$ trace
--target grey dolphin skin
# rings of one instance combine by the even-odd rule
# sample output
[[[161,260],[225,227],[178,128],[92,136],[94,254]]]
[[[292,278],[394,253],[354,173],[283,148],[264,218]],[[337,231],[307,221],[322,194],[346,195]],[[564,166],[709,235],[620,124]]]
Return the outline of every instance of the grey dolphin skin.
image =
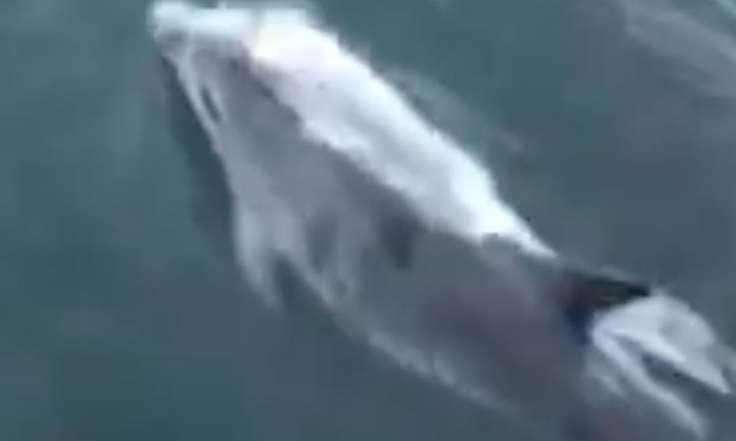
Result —
[[[298,81],[259,63],[254,45],[261,15],[268,15],[268,8],[207,10],[181,4],[162,3],[152,8],[151,31],[165,61],[172,67],[222,165],[232,201],[234,233],[238,257],[248,277],[274,308],[282,302],[273,273],[278,261],[290,266],[314,295],[314,299],[345,331],[408,369],[447,386],[470,399],[524,419],[540,439],[587,441],[707,440],[708,432],[698,413],[674,385],[659,383],[640,361],[643,357],[656,358],[683,383],[700,384],[712,394],[727,394],[732,386],[726,356],[715,362],[701,353],[728,349],[720,346],[705,325],[693,320],[693,344],[683,349],[674,341],[639,338],[625,326],[619,334],[605,334],[638,314],[657,323],[667,321],[670,313],[695,320],[696,316],[645,285],[574,267],[554,253],[534,248],[522,233],[484,234],[481,241],[461,234],[413,202],[413,192],[401,190],[404,181],[381,178],[375,168],[360,165],[392,142],[411,142],[390,134],[391,127],[375,121],[366,122],[340,107],[347,98],[331,88],[329,76],[322,85],[324,99],[312,102]],[[383,131],[379,137],[349,131],[348,123],[334,124],[329,112],[334,106],[346,120],[368,131]],[[304,128],[308,126],[345,135],[319,138]],[[387,118],[395,117],[392,107],[368,100]],[[671,356],[680,349],[694,359]],[[303,62],[298,52],[288,62]],[[287,13],[285,23],[300,22]],[[435,205],[453,204],[438,197]],[[357,154],[346,146],[361,145]],[[337,58],[333,69],[344,69]],[[310,53],[312,63],[321,53]],[[441,168],[428,177],[446,173]],[[421,161],[411,156],[406,164]],[[332,145],[345,138],[345,145]]]

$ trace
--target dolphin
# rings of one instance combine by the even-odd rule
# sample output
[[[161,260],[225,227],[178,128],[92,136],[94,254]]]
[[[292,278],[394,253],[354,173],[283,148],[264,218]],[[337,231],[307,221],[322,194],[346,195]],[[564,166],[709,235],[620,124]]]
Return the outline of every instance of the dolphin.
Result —
[[[547,245],[499,195],[491,174],[449,135],[431,124],[398,91],[310,11],[290,6],[224,6],[206,8],[178,2],[159,2],[151,7],[148,27],[165,63],[172,69],[221,164],[232,203],[232,225],[237,259],[249,281],[272,307],[278,308],[289,294],[279,289],[278,269],[286,265],[313,294],[312,300],[349,335],[396,363],[467,398],[525,422],[538,439],[590,441],[698,440],[709,438],[709,423],[682,383],[722,398],[730,395],[736,381],[736,356],[697,313],[659,287],[570,262]]]

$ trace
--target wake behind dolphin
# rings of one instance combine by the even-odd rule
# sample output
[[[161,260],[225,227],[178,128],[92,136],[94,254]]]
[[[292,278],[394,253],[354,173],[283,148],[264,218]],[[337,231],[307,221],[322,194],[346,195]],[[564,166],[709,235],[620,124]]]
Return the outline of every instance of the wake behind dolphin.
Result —
[[[224,169],[234,206],[233,224],[238,258],[250,280],[274,306],[281,302],[274,269],[282,262],[295,271],[334,320],[397,362],[474,400],[540,421],[552,438],[593,440],[706,439],[707,421],[679,387],[657,377],[649,363],[652,359],[714,395],[730,395],[734,385],[735,357],[697,314],[657,289],[573,267],[544,244],[497,194],[491,175],[447,134],[427,123],[390,84],[303,10],[267,6],[206,9],[179,3],[158,3],[151,12],[151,31],[165,59],[171,64]]]

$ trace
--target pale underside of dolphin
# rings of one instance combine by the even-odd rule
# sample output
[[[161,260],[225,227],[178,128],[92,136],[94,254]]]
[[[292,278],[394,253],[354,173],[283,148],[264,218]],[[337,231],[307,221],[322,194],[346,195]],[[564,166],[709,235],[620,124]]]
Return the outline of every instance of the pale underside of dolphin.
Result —
[[[151,30],[163,55],[175,73],[223,166],[233,205],[233,228],[239,260],[252,283],[274,304],[280,303],[273,272],[276,264],[285,262],[315,294],[315,299],[347,330],[402,365],[484,404],[497,405],[517,415],[529,415],[562,438],[572,436],[582,441],[707,438],[707,421],[682,392],[654,376],[645,362],[651,357],[715,395],[730,395],[734,380],[734,357],[700,317],[676,300],[645,286],[572,267],[543,243],[497,193],[491,175],[447,134],[429,124],[394,88],[328,30],[300,9],[268,7],[202,9],[182,3],[159,3],[152,9]]]

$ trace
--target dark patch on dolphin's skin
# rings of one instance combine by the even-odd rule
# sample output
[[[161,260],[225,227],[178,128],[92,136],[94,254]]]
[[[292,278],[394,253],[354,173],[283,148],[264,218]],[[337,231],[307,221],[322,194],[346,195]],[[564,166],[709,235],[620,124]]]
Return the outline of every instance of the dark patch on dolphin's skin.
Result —
[[[175,141],[184,154],[192,180],[192,209],[195,221],[212,238],[216,249],[228,256],[235,257],[232,234],[231,222],[232,204],[222,165],[210,146],[210,142],[187,97],[180,85],[174,69],[167,60],[161,59],[161,69],[163,73],[163,82],[166,94],[170,128]]]
[[[400,268],[407,268],[411,263],[413,256],[416,241],[419,234],[419,226],[415,219],[398,216],[385,216],[381,221],[379,228],[380,238],[384,249],[393,262]]]
[[[216,122],[221,122],[222,117],[214,102],[212,97],[207,89],[203,88],[199,92],[201,95],[202,101],[204,105],[204,109],[209,113],[210,119]]]
[[[337,250],[338,231],[337,230],[339,223],[333,214],[322,217],[316,221],[310,222],[307,226],[307,246],[309,255],[310,263],[316,270],[320,272],[324,270],[328,262],[333,259]]]

